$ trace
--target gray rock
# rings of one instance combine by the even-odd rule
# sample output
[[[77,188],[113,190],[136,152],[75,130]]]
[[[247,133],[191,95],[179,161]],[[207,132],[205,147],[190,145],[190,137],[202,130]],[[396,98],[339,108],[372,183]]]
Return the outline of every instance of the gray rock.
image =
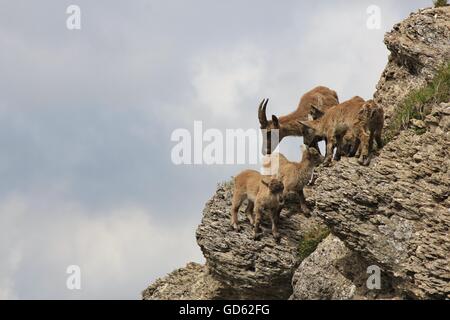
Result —
[[[326,239],[321,242],[313,253],[303,261],[295,273],[292,281],[293,293],[290,300],[330,300],[373,299],[399,299],[401,298],[395,291],[393,282],[391,277],[380,268],[380,288],[368,288],[367,283],[369,278],[368,267],[375,265],[364,260],[356,253],[347,248],[344,243],[340,239],[333,235],[329,235]]]
[[[324,219],[334,234],[344,241],[345,245],[369,261],[374,261],[392,275],[398,283],[398,288],[410,297],[421,298],[450,298],[450,198],[450,136],[447,129],[442,128],[440,135],[437,131],[418,135],[411,131],[402,132],[398,138],[387,145],[369,167],[357,166],[355,159],[344,159],[330,168],[325,168],[320,172],[314,189],[315,213]],[[348,178],[349,172],[353,178]]]
[[[344,159],[331,167],[318,170],[318,177],[310,198],[315,204],[315,214],[323,218],[331,230],[344,242],[325,240],[310,257],[305,260],[295,274],[293,299],[308,299],[391,298],[450,298],[450,131],[449,103],[430,105],[429,115],[422,121],[412,121],[417,129],[426,129],[426,133],[418,135],[411,131],[405,131],[383,149],[368,168],[357,165],[355,159]],[[397,107],[410,92],[425,85],[443,64],[450,62],[450,7],[421,10],[395,26],[385,37],[385,42],[391,53],[389,61],[377,87],[374,99],[385,108],[387,127]],[[364,290],[364,260],[383,268],[385,292],[376,294]],[[335,265],[337,261],[353,261],[359,277],[350,277]]]
[[[295,300],[323,300],[327,299],[340,300],[345,300],[352,299],[356,293],[356,285],[340,271],[338,265],[339,261],[347,258],[351,255],[351,251],[345,247],[344,243],[334,236],[330,235],[323,241],[311,255],[304,260],[296,271],[292,280],[293,294],[290,299]],[[356,263],[356,268],[360,265]]]
[[[232,192],[232,187],[229,183],[219,187],[215,195],[206,205],[201,223],[197,230],[197,241],[206,259],[206,263],[212,276],[232,292],[231,296],[235,299],[288,299],[292,292],[291,281],[293,273],[300,262],[299,253],[299,245],[305,234],[324,225],[318,218],[305,218],[302,214],[297,214],[287,217],[286,212],[282,212],[280,227],[281,241],[278,243],[274,240],[270,231],[270,218],[263,219],[264,235],[260,241],[254,241],[252,227],[243,214],[240,214],[240,225],[242,230],[238,233],[232,230],[230,226],[230,211]]]
[[[385,35],[385,44],[391,52],[388,63],[377,86],[377,90],[374,96],[374,100],[385,109],[386,124],[389,124],[390,119],[399,103],[413,90],[423,86],[433,78],[439,68],[450,60],[450,7],[440,7],[442,8],[423,9],[394,26],[393,30]]]
[[[219,282],[210,277],[206,267],[202,265],[194,263],[188,263],[186,267],[174,271],[168,275],[156,281],[143,291],[142,296],[144,300],[198,300],[225,299],[228,295]]]

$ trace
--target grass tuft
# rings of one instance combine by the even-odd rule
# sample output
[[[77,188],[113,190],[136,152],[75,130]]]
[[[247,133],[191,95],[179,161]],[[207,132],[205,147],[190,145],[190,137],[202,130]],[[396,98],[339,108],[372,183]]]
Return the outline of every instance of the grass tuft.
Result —
[[[310,231],[305,234],[300,242],[298,249],[300,263],[302,261],[315,251],[320,242],[324,239],[330,234],[330,230],[326,227],[315,229]]]
[[[433,2],[435,7],[440,7],[447,6],[448,4],[448,0],[433,0]]]
[[[424,120],[427,114],[425,107],[428,104],[433,103],[437,104],[443,102],[448,102],[450,99],[450,62],[442,68],[431,82],[426,86],[410,93],[403,101],[396,110],[389,125],[385,130],[384,137],[385,142],[388,143],[403,130],[408,129],[412,119]]]

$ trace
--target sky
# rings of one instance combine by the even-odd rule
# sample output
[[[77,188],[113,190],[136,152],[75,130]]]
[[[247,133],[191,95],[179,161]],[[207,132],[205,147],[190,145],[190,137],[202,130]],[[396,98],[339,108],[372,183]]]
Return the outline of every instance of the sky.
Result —
[[[412,12],[431,5],[431,0],[390,1],[386,0],[273,1],[149,0],[120,1],[104,0],[44,0],[38,1],[0,0],[0,299],[139,299],[141,291],[156,279],[191,261],[204,262],[195,240],[195,230],[201,220],[204,204],[213,194],[218,182],[225,181],[250,165],[175,165],[170,156],[175,143],[170,137],[176,129],[184,128],[193,133],[194,121],[202,121],[204,129],[258,129],[257,108],[262,98],[270,98],[268,113],[282,115],[294,110],[302,94],[318,85],[325,85],[337,91],[341,102],[356,95],[370,100],[389,55],[383,43],[383,34]],[[300,138],[288,138],[281,143],[280,150],[292,160],[300,160]],[[81,10],[81,30],[68,30],[66,8],[77,4]],[[67,268],[70,264],[80,266],[81,290],[69,290]],[[372,15],[366,10],[374,4],[380,11],[380,29],[367,28],[367,21]]]

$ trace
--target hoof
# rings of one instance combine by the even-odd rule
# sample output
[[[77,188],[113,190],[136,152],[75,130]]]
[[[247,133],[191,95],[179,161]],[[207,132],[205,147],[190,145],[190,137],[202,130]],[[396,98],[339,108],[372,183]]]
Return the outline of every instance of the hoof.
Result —
[[[261,240],[262,234],[260,231],[259,233],[255,233],[253,237],[254,240],[257,241]]]
[[[278,233],[274,233],[273,236],[273,237],[275,241],[276,242],[278,243],[280,241],[281,237],[282,236]]]
[[[240,232],[240,227],[236,224],[234,224],[230,227],[236,232]]]
[[[330,167],[332,163],[332,161],[330,160],[326,160],[323,162],[323,166],[326,167]]]
[[[311,217],[311,211],[306,205],[302,205],[304,206],[301,206],[301,210],[304,216],[307,217]]]
[[[358,159],[358,163],[363,166],[369,166],[371,161],[371,156],[363,156]]]
[[[297,212],[296,213],[293,209],[289,209],[291,210],[286,211],[285,217],[288,218],[290,218],[296,214]]]

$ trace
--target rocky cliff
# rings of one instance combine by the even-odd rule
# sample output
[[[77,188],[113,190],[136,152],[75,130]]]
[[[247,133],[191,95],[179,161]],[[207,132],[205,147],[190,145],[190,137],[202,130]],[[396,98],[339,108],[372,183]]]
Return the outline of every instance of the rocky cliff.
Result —
[[[395,26],[385,37],[385,42],[391,53],[373,98],[386,110],[386,145],[373,160],[369,167],[358,166],[356,159],[346,158],[328,168],[319,168],[316,182],[306,190],[309,205],[313,210],[313,217],[307,218],[300,214],[289,215],[283,210],[280,229],[282,240],[277,244],[269,234],[260,241],[253,241],[250,225],[243,222],[241,234],[231,231],[229,225],[232,185],[222,184],[204,209],[202,221],[197,230],[197,241],[206,259],[206,265],[191,264],[158,280],[143,292],[144,299],[375,299],[399,299],[403,298],[436,299],[450,298],[450,76],[450,7],[421,10]],[[369,290],[366,284],[368,265],[381,268],[381,290]]]
[[[331,168],[325,168],[320,172],[311,198],[315,205],[315,212],[345,244],[348,249],[382,268],[386,277],[390,277],[398,295],[411,298],[450,298],[450,290],[450,117],[448,70],[445,66],[450,60],[450,7],[420,11],[394,27],[393,31],[386,35],[385,42],[391,53],[388,64],[379,83],[375,97],[386,111],[386,128],[393,128],[408,99],[419,102],[422,96],[427,94],[426,85],[435,78],[441,68],[448,74],[433,89],[438,91],[440,85],[447,89],[443,96],[445,103],[430,99],[420,107],[423,111],[418,118],[410,118],[410,129],[400,131],[399,135],[391,135],[391,140],[368,167],[357,166],[353,159],[344,159]]]
[[[205,207],[202,220],[197,230],[197,241],[207,261],[205,267],[189,263],[187,267],[175,271],[164,278],[157,281],[143,292],[144,299],[201,299],[205,297],[209,299],[288,299],[292,293],[291,279],[302,258],[302,253],[299,249],[299,243],[304,241],[314,248],[321,239],[316,239],[315,235],[323,233],[326,227],[318,217],[307,218],[300,214],[296,214],[289,216],[287,211],[283,210],[280,223],[280,232],[282,239],[278,242],[274,241],[270,228],[270,221],[262,220],[262,226],[264,235],[260,241],[253,240],[253,229],[247,221],[240,221],[241,230],[238,234],[230,227],[230,211],[233,187],[232,183],[226,183],[218,186],[216,193],[208,202]],[[305,246],[304,251],[309,253],[309,247]]]

